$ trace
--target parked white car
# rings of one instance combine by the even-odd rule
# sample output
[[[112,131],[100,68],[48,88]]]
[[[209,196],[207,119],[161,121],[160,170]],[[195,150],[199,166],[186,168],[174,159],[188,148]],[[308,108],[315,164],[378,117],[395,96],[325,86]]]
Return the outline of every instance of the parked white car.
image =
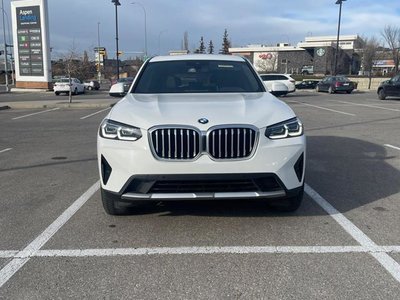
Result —
[[[266,91],[265,87],[250,62],[241,57],[224,55],[183,55],[177,56],[154,57],[145,62],[125,97],[116,104],[102,122],[98,132],[97,149],[103,207],[108,214],[117,215],[126,213],[126,206],[145,201],[198,200],[218,200],[241,199],[266,200],[275,208],[286,211],[295,211],[300,205],[303,197],[306,147],[302,124],[290,107]]]
[[[288,93],[291,93],[295,91],[296,89],[295,85],[295,81],[290,75],[286,74],[262,74],[260,75],[265,84],[268,86],[272,83],[270,82],[279,82],[285,84],[287,87]]]
[[[72,94],[76,95],[80,93],[85,93],[85,88],[84,84],[82,84],[80,80],[76,78],[71,78],[71,90],[70,87],[69,78],[60,78],[62,79],[57,79],[53,85],[53,89],[55,93],[55,95],[60,95],[60,93],[64,93],[69,94],[70,90]]]

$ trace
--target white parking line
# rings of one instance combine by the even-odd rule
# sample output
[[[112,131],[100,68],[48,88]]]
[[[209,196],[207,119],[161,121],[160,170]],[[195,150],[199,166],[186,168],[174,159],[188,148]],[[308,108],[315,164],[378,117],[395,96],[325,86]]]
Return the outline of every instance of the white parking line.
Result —
[[[324,110],[327,110],[328,111],[337,113],[351,116],[355,116],[357,115],[341,111],[330,109],[323,107],[318,106],[309,104],[307,103],[296,101],[292,101],[303,105],[312,107]]]
[[[349,220],[342,214],[331,205],[327,201],[308,185],[306,183],[305,188],[305,192],[319,205],[347,232],[357,241],[359,242],[361,246],[369,248],[370,247],[377,247],[379,246],[375,243],[354,224]],[[400,265],[392,258],[386,253],[376,253],[372,252],[370,253],[400,284]]]
[[[15,258],[15,257],[18,253],[20,251],[14,250],[8,250],[4,251],[0,251],[0,258]]]
[[[12,150],[12,148],[7,148],[5,149],[0,151],[0,153],[2,153]]]
[[[399,150],[400,152],[400,148],[389,144],[384,144],[384,146],[397,150]]]
[[[159,255],[200,254],[288,254],[324,254],[347,253],[396,253],[400,252],[400,246],[378,246],[374,247],[352,246],[234,246],[214,247],[211,246],[207,247],[168,247],[146,248],[124,248],[102,249],[77,249],[55,250],[40,250],[36,252],[35,257],[87,257],[118,256],[136,256]]]
[[[90,117],[105,111],[111,109],[111,107],[104,109],[88,115],[80,118],[82,120]]]
[[[353,103],[344,101],[334,100],[328,100],[331,101],[338,102],[355,106],[361,106],[370,108],[374,108],[379,109],[391,111],[400,112],[400,110],[399,109],[389,108],[373,105],[365,104]]]
[[[13,118],[11,119],[14,120],[15,120],[31,116],[44,113],[57,110],[61,108],[52,108],[54,109],[50,109],[43,111],[38,112],[25,115]]]
[[[35,253],[42,248],[46,242],[70,219],[87,201],[93,194],[99,190],[100,186],[100,181],[98,181],[94,184],[69,207],[50,225],[34,240],[26,247],[15,255],[15,256],[19,258],[15,258],[4,267],[0,271],[0,288],[20,269],[26,264]]]

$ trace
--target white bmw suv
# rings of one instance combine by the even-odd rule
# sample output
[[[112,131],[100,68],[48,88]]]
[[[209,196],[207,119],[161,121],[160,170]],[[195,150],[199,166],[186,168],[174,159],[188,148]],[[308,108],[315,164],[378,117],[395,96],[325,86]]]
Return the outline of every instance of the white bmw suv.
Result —
[[[218,55],[201,55],[154,57],[146,61],[137,75],[127,95],[115,105],[100,125],[97,145],[103,207],[108,214],[117,215],[127,213],[126,205],[148,201],[189,200],[254,199],[265,200],[279,210],[294,211],[299,207],[303,197],[306,143],[302,124],[290,107],[267,92],[260,78],[251,64],[243,57]]]

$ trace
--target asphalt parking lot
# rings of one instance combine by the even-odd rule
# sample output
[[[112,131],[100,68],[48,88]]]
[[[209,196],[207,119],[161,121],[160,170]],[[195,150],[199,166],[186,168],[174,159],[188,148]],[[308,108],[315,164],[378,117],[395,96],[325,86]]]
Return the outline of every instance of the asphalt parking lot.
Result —
[[[106,95],[98,96],[103,106],[95,107],[81,105],[79,109],[47,104],[64,102],[52,96],[30,96],[0,95],[0,103],[37,100],[46,101],[46,107],[32,106],[0,110],[0,267],[0,299],[53,299],[57,298],[132,299],[400,299],[400,99],[378,100],[375,92],[361,92],[348,95],[299,91],[281,99],[290,105],[304,123],[307,136],[306,194],[302,205],[296,213],[279,213],[269,210],[264,203],[230,201],[218,202],[162,203],[142,207],[130,216],[114,217],[106,215],[101,205],[96,157],[96,131],[112,100]],[[85,103],[97,100],[93,97],[79,98],[78,102]]]

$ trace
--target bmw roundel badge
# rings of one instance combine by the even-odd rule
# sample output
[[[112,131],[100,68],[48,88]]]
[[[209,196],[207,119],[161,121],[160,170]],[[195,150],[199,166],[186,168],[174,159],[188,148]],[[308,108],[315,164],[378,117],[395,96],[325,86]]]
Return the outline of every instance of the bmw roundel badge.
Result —
[[[206,124],[210,121],[209,120],[205,118],[201,118],[197,121],[202,124]]]

